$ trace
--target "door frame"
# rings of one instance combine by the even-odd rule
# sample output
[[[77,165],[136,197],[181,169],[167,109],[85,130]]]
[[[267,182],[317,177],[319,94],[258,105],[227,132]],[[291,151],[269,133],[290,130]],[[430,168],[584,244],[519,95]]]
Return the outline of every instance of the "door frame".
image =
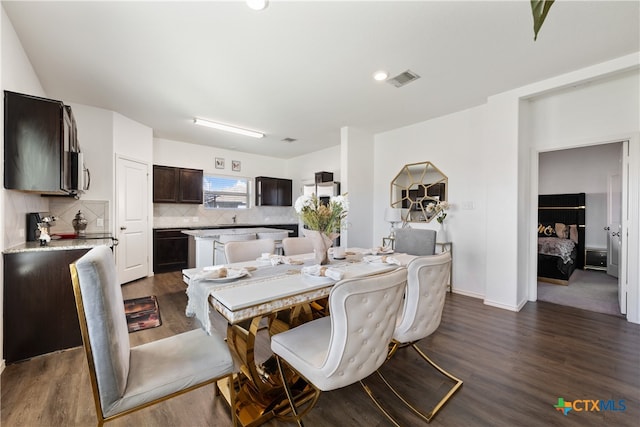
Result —
[[[623,206],[622,230],[623,234],[622,247],[620,253],[620,261],[626,281],[625,285],[627,293],[627,309],[626,316],[627,320],[636,323],[640,323],[640,266],[627,263],[629,257],[638,257],[640,252],[640,234],[638,229],[629,228],[629,224],[637,223],[640,216],[640,186],[639,180],[640,156],[640,132],[611,137],[603,137],[577,141],[566,141],[562,144],[558,144],[549,149],[539,148],[530,148],[530,194],[528,214],[529,230],[529,243],[526,247],[529,254],[528,283],[528,301],[537,301],[537,208],[539,165],[539,153],[546,152],[623,142],[627,141],[628,150],[627,154],[628,168],[622,179],[627,178],[622,190]]]
[[[141,164],[146,166],[147,174],[147,219],[146,223],[147,239],[146,246],[147,268],[146,276],[153,276],[152,256],[151,251],[153,244],[151,216],[153,212],[152,193],[151,163],[132,157],[123,155],[116,153],[114,164],[114,207],[113,211],[114,225],[113,231],[117,234],[120,229],[121,225],[119,213],[120,211],[120,201],[118,193],[118,182],[119,178],[117,172],[119,168],[119,163],[124,160]],[[117,245],[114,248],[118,279],[122,285],[120,274],[121,256],[122,251],[119,251]]]

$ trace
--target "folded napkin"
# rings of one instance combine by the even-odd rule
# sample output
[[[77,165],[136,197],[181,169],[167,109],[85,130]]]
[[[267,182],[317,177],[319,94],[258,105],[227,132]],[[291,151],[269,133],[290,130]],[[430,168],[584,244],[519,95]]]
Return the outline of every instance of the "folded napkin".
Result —
[[[388,246],[383,247],[379,246],[380,247],[375,247],[363,252],[366,256],[366,254],[378,255],[389,254],[394,252],[392,248]]]
[[[322,277],[328,277],[334,280],[342,280],[343,274],[341,271],[327,267],[319,265],[312,265],[314,266],[303,267],[300,271],[304,274]]]
[[[370,263],[383,263],[390,264],[401,265],[401,263],[397,258],[390,256],[384,255],[380,256],[376,255],[369,255],[363,257],[363,261]]]
[[[296,265],[302,265],[303,261],[296,260],[289,257],[278,255],[271,255],[268,260],[263,259],[259,259],[259,260],[264,261],[269,261],[273,267],[274,266],[279,264]]]

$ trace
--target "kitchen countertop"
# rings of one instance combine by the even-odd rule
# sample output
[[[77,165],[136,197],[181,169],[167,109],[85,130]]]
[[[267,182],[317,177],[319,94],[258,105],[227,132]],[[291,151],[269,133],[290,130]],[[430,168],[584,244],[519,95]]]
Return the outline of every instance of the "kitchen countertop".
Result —
[[[109,247],[114,247],[114,242],[111,238],[97,239],[84,239],[78,238],[76,239],[65,239],[51,240],[46,246],[41,246],[39,241],[30,241],[4,250],[2,254],[7,254],[29,252],[53,251],[84,249],[90,249],[99,246],[105,245]]]
[[[208,225],[196,226],[192,225],[178,226],[163,226],[153,227],[154,230],[166,230],[170,229],[185,230],[191,230],[195,231],[200,230],[216,230],[220,229],[241,228],[269,227],[272,228],[285,225],[291,226],[292,225],[298,225],[298,223],[290,222],[281,222],[279,223],[268,224],[262,223],[228,223]]]
[[[246,234],[267,233],[290,232],[290,230],[284,229],[260,227],[255,227],[253,228],[250,227],[246,228],[228,228],[212,229],[190,230],[182,230],[182,233],[193,236],[197,238],[212,239],[219,237],[221,235],[239,235]]]

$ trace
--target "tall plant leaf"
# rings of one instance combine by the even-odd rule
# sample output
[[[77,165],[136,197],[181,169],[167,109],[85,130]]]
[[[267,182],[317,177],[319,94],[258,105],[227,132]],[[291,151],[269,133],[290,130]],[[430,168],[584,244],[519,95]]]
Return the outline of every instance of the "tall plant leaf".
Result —
[[[534,30],[534,41],[537,40],[537,36],[544,21],[551,7],[555,0],[530,0],[531,5],[533,18]]]

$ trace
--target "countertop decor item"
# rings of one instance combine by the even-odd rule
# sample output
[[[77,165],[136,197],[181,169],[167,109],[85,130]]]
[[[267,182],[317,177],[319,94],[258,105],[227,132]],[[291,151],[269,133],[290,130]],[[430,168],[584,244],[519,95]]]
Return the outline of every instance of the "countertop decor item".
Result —
[[[310,238],[313,245],[317,263],[323,265],[329,262],[327,250],[333,245],[333,240],[338,237],[342,221],[347,216],[348,208],[347,194],[331,197],[328,203],[323,204],[315,194],[307,195],[300,196],[295,203],[295,209],[306,227],[303,231],[306,237]]]
[[[75,231],[78,236],[82,236],[86,235],[86,230],[88,222],[83,214],[79,209],[74,219],[72,220],[72,224]]]

